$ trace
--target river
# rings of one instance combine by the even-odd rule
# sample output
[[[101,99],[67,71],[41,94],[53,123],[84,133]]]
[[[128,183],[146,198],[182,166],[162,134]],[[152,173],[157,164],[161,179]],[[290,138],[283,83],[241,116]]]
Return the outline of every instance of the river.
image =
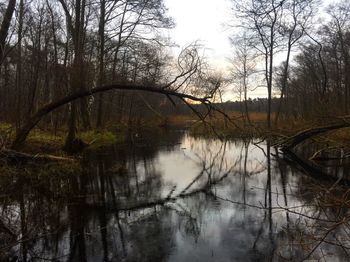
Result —
[[[255,140],[227,140],[196,138],[181,129],[164,132],[158,131],[135,135],[133,146],[117,145],[98,150],[85,152],[78,167],[73,169],[64,163],[57,165],[24,166],[0,177],[0,256],[7,261],[171,261],[175,262],[190,261],[301,261],[307,260],[326,261],[348,261],[349,223],[339,223],[339,216],[347,217],[347,209],[328,206],[322,201],[330,184],[318,182],[284,159],[280,152],[265,141]]]

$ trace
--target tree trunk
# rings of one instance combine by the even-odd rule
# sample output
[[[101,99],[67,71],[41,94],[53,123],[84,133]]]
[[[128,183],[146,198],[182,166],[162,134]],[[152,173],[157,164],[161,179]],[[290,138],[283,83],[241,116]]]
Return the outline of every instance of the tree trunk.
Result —
[[[61,106],[65,105],[74,101],[78,99],[90,96],[94,94],[111,90],[115,89],[118,90],[126,90],[145,91],[147,92],[163,94],[167,96],[174,96],[183,99],[188,99],[193,101],[202,103],[206,104],[210,104],[209,97],[201,98],[167,89],[168,84],[163,87],[151,87],[139,85],[131,85],[115,84],[113,85],[109,85],[98,87],[93,88],[90,90],[79,90],[74,93],[63,98],[45,105],[29,118],[25,124],[21,128],[17,133],[13,142],[11,146],[12,149],[19,149],[24,143],[27,137],[30,132],[38,123],[43,117],[57,108]],[[68,142],[72,142],[75,138],[76,130],[76,119],[71,117],[71,122],[69,126]],[[73,110],[71,113],[75,118],[75,109],[73,105]],[[66,144],[66,146],[70,143]]]
[[[288,77],[289,63],[291,50],[292,46],[289,39],[287,54],[287,57],[285,67],[283,72],[283,76],[282,83],[281,91],[278,108],[277,109],[275,119],[275,126],[279,125],[278,124],[279,116],[281,111],[282,105],[286,90]]]
[[[289,138],[282,143],[282,149],[285,150],[290,150],[307,139],[320,134],[323,133],[333,130],[349,127],[350,123],[346,121],[342,121],[341,123],[337,123],[330,125],[312,128],[305,130],[304,130]]]
[[[16,117],[16,130],[20,129],[21,124],[22,114],[22,83],[22,37],[23,25],[24,5],[23,0],[20,0],[19,9],[18,33],[17,53],[17,57],[16,80],[16,90],[17,96]]]
[[[105,33],[104,35],[105,27],[105,0],[101,0],[100,12],[99,33],[100,42],[99,67],[99,76],[98,83],[99,81],[99,86],[102,86],[104,82],[104,63],[105,43]],[[98,99],[98,105],[97,118],[96,127],[99,128],[102,126],[103,108],[103,93],[100,93]]]
[[[0,29],[0,65],[2,64],[3,60],[5,57],[5,50],[6,40],[8,33],[9,28],[14,11],[15,10],[16,0],[9,0],[8,5],[6,9]]]

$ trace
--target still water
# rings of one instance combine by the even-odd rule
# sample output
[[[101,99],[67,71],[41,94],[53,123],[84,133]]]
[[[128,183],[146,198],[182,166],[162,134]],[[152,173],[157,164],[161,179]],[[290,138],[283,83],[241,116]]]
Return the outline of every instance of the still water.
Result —
[[[192,137],[185,132],[173,130],[165,133],[138,134],[133,146],[117,145],[97,151],[86,151],[78,167],[70,168],[68,164],[32,166],[24,166],[1,176],[0,215],[0,260],[9,261],[189,261],[300,261],[308,260],[325,261],[347,261],[349,232],[347,223],[339,223],[340,214],[346,218],[347,209],[329,207],[320,203],[322,188],[331,186],[315,181],[284,160],[278,149],[269,146],[267,142],[255,140],[238,140],[224,141]]]

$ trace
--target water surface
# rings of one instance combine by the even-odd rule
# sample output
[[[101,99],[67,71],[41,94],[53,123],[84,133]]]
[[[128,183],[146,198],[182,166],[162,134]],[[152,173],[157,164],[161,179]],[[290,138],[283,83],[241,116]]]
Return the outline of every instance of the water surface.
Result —
[[[321,207],[317,187],[326,187],[328,184],[319,184],[286,161],[277,149],[269,146],[267,142],[255,140],[241,140],[221,141],[217,139],[194,138],[182,131],[175,130],[170,132],[139,135],[133,146],[117,145],[97,151],[86,151],[81,162],[81,168],[74,169],[45,166],[22,167],[19,171],[1,176],[0,186],[3,193],[0,197],[1,216],[0,225],[0,254],[4,259],[16,261],[172,261],[300,261],[311,259],[326,261],[347,261],[348,225],[335,225],[340,211],[344,216],[347,210]]]

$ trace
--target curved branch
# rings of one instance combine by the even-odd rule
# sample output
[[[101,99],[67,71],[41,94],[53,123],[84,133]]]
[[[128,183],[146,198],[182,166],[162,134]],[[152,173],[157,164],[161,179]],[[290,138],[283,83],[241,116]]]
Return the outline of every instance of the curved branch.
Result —
[[[282,144],[282,150],[285,151],[289,151],[304,141],[314,136],[333,130],[349,127],[350,123],[346,121],[342,121],[344,122],[336,123],[331,125],[316,127],[304,130],[285,140]]]
[[[195,96],[162,88],[164,87],[155,87],[140,85],[116,84],[112,84],[93,88],[89,90],[81,90],[51,103],[47,104],[42,107],[34,114],[29,118],[24,126],[18,131],[14,140],[11,146],[12,149],[19,149],[24,143],[27,137],[30,132],[38,123],[44,116],[61,106],[62,106],[80,98],[90,96],[94,94],[111,90],[126,90],[143,91],[147,92],[163,94],[167,96],[172,96],[177,97],[181,99],[188,99],[196,102],[205,103],[209,103],[210,96],[200,98]]]

